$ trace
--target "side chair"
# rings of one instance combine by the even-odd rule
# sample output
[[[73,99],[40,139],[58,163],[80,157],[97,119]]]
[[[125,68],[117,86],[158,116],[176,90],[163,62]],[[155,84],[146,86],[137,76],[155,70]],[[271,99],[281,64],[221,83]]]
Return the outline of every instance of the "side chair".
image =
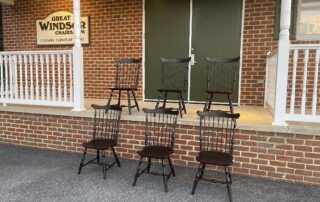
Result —
[[[145,132],[145,145],[141,151],[138,151],[140,158],[134,179],[133,186],[135,186],[138,178],[143,174],[149,174],[158,175],[162,176],[166,193],[168,190],[168,181],[172,174],[175,178],[175,173],[170,156],[174,151],[175,133],[175,129],[179,112],[176,110],[170,109],[160,108],[158,109],[142,109],[146,115]],[[152,159],[161,160],[162,173],[156,172],[150,170]],[[143,170],[141,168],[144,158],[148,159],[147,165]],[[170,168],[169,172],[166,172],[166,168],[165,161],[167,161]]]
[[[119,125],[122,109],[122,107],[118,105],[104,105],[106,106],[91,105],[94,110],[93,127],[92,138],[90,141],[83,143],[84,150],[78,171],[78,174],[80,174],[83,167],[89,164],[96,164],[103,167],[103,178],[106,179],[106,171],[116,164],[121,168],[121,165],[115,150],[115,146],[117,145],[117,140],[119,132]],[[115,161],[110,164],[107,163],[105,151],[110,148],[114,156]],[[92,159],[85,162],[86,155],[88,149],[96,150],[96,157]]]
[[[187,91],[188,83],[188,77],[189,63],[191,59],[190,57],[188,58],[182,58],[184,59],[179,58],[169,59],[165,58],[161,58],[162,67],[161,74],[161,85],[159,89],[158,88],[159,95],[157,103],[155,108],[159,108],[159,105],[163,95],[164,93],[164,96],[162,108],[166,108],[166,104],[168,95],[170,93],[176,94],[178,101],[178,107],[181,118],[183,117],[183,112],[187,114],[185,103],[183,96],[183,93]]]
[[[225,95],[228,101],[228,105],[231,113],[234,113],[232,101],[231,97],[233,92],[236,79],[236,74],[239,69],[239,65],[240,57],[232,58],[212,58],[206,57],[207,65],[207,91],[206,89],[207,97],[206,102],[203,111],[210,111],[213,101],[214,95]]]
[[[129,113],[131,116],[131,109],[135,107],[136,107],[139,112],[139,106],[137,101],[135,92],[137,91],[137,87],[140,75],[141,63],[142,59],[141,58],[137,59],[119,58],[115,58],[116,65],[116,69],[115,82],[113,87],[109,88],[110,89],[110,93],[107,104],[110,105],[113,95],[114,91],[118,91],[118,105],[120,105],[121,97],[121,92],[126,91],[128,103],[127,108],[128,106]],[[132,94],[134,101],[135,105],[131,105],[131,102],[130,93]],[[127,105],[123,105],[121,106],[125,106]]]
[[[200,117],[200,151],[196,159],[199,163],[198,170],[194,182],[192,193],[193,195],[195,193],[199,180],[215,183],[219,183],[226,184],[229,198],[230,201],[232,201],[231,185],[232,183],[231,173],[229,167],[233,162],[233,154],[234,138],[236,126],[236,121],[240,116],[240,114],[234,114],[218,110],[214,111],[206,112],[198,112],[198,116]],[[204,172],[207,164],[210,164],[224,167],[225,175],[225,180],[213,179],[204,178]]]

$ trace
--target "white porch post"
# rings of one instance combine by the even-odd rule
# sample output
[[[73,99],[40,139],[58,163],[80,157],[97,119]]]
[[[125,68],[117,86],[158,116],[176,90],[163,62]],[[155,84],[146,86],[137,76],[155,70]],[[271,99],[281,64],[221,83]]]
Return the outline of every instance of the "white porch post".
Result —
[[[83,49],[81,43],[81,23],[80,4],[80,0],[73,0],[74,25],[74,43],[73,52],[74,80],[74,106],[73,110],[76,111],[82,111],[85,109],[84,106],[84,85],[83,64]]]
[[[278,48],[277,71],[276,86],[275,101],[275,105],[273,121],[273,125],[286,125],[285,120],[286,105],[287,91],[288,69],[289,61],[289,54],[290,42],[289,38],[290,34],[289,30],[290,26],[291,14],[291,6],[292,0],[281,0],[280,29]]]

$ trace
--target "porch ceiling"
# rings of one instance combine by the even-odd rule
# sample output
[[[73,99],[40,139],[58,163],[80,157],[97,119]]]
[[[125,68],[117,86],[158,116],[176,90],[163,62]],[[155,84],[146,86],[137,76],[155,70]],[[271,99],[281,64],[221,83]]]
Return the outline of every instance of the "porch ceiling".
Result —
[[[13,5],[14,5],[14,0],[0,0],[0,3],[4,4]]]

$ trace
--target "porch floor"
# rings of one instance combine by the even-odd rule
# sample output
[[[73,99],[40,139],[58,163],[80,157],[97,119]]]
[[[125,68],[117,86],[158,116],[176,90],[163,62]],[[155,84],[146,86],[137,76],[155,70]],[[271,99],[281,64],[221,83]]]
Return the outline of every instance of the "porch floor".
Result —
[[[263,107],[247,106],[235,106],[234,109],[235,113],[240,113],[241,115],[237,125],[239,129],[270,132],[287,133],[314,135],[320,135],[320,124],[312,123],[308,123],[288,122],[288,126],[276,126],[272,125],[272,116],[268,110]],[[16,105],[0,106],[0,111],[31,113],[55,115],[82,117],[93,117],[93,111],[91,107],[92,104],[105,105],[107,100],[103,99],[85,99],[85,106],[86,110],[81,112],[75,112],[68,108],[59,108],[49,107]],[[187,114],[183,114],[183,118],[178,118],[178,124],[191,125],[198,125],[199,121],[196,112],[203,109],[203,104],[187,104]],[[142,111],[137,111],[136,108],[132,109],[132,115],[129,115],[127,106],[123,110],[122,120],[137,121],[145,121],[145,117]],[[154,108],[156,103],[154,102],[144,102],[140,101],[139,103],[140,109],[145,108]],[[228,110],[228,106],[218,105],[214,105],[212,109]],[[177,107],[177,103],[168,103],[166,107]],[[126,104],[126,100],[122,100],[121,104]]]
[[[96,165],[91,165],[84,167],[81,174],[77,176],[77,171],[81,155],[76,153],[70,153],[28,148],[9,145],[0,144],[0,160],[1,164],[0,169],[0,185],[1,201],[96,201],[128,201],[132,202],[139,201],[187,201],[228,201],[226,185],[212,184],[200,181],[195,195],[190,194],[192,187],[196,169],[175,166],[177,177],[170,179],[168,184],[169,188],[169,193],[164,193],[163,181],[161,177],[142,175],[138,180],[136,187],[132,187],[137,161],[120,159],[122,168],[114,167],[107,171],[107,179],[103,181],[102,170]],[[234,182],[232,186],[234,201],[310,201],[318,201],[320,194],[320,186],[290,183],[256,178],[233,175]],[[205,175],[215,175],[215,172],[208,171]],[[156,169],[160,166],[155,164],[153,168]]]

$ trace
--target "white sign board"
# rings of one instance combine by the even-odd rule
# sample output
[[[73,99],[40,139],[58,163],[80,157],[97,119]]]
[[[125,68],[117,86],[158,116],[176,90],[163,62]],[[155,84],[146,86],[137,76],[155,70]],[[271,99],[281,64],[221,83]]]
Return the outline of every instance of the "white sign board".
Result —
[[[36,20],[37,40],[37,45],[69,45],[74,43],[74,35],[73,14],[66,11],[59,11],[49,15],[46,19],[42,20]],[[89,17],[81,17],[81,40],[82,44],[89,44]]]

